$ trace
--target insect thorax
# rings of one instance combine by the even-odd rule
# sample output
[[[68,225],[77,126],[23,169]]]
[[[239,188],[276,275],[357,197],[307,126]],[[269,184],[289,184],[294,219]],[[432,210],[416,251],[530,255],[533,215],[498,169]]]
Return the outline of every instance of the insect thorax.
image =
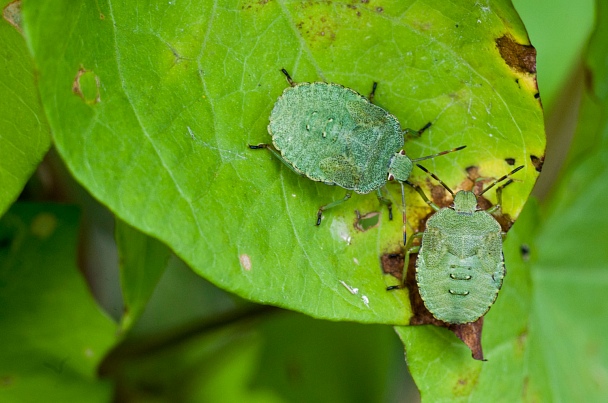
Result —
[[[401,152],[399,152],[394,154],[390,161],[389,165],[388,172],[390,176],[398,181],[404,182],[408,179],[411,173],[413,166],[411,159]]]
[[[477,196],[471,191],[467,191],[461,190],[455,195],[454,200],[454,211],[462,213],[468,213],[473,214],[477,209]]]

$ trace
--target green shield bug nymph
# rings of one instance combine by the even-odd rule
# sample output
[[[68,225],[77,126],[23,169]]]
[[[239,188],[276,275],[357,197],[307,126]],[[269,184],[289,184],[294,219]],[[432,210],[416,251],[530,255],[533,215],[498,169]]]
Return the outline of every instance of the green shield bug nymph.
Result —
[[[397,118],[372,102],[377,83],[374,83],[371,94],[366,98],[353,90],[334,83],[314,82],[295,83],[285,69],[281,69],[290,85],[277,100],[271,113],[268,131],[272,138],[273,146],[268,144],[248,145],[252,149],[266,148],[293,171],[310,179],[342,187],[348,191],[343,198],[322,206],[318,209],[316,225],[320,225],[322,212],[350,199],[352,191],[363,194],[375,191],[380,202],[388,207],[390,220],[392,218],[391,201],[383,196],[381,190],[388,180],[395,179],[401,183],[403,196],[403,183],[409,178],[414,162],[431,158],[464,148],[460,147],[425,157],[412,160],[403,151],[404,135],[412,130],[402,130]],[[429,127],[430,123],[417,132],[421,133]]]
[[[496,189],[497,204],[489,209],[485,210],[478,209],[478,197],[522,168],[522,165],[493,182],[477,195],[472,191],[461,190],[454,194],[446,184],[423,167],[417,165],[440,183],[454,197],[453,206],[440,208],[428,199],[420,187],[416,185],[412,185],[426,202],[437,212],[427,220],[425,232],[411,236],[406,249],[406,254],[418,252],[416,264],[416,283],[425,306],[435,318],[450,324],[461,324],[474,322],[486,313],[494,302],[501,287],[505,273],[504,259],[502,249],[502,239],[503,233],[500,225],[491,213],[499,210],[502,200],[502,190],[514,180],[510,180]],[[412,239],[422,236],[421,246],[411,247]]]

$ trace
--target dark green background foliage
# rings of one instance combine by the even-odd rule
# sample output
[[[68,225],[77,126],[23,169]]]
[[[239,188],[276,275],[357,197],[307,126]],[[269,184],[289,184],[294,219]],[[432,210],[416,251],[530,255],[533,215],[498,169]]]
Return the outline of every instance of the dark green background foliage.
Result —
[[[2,1],[0,87],[0,399],[4,401],[192,401],[405,401],[419,398],[407,375],[402,353],[423,400],[523,401],[596,400],[608,393],[607,323],[601,317],[606,310],[608,217],[600,207],[608,194],[606,151],[608,9],[598,1],[595,31],[584,48],[593,24],[593,4],[567,1],[517,4],[529,32],[508,0],[452,2],[436,1],[195,1],[191,2],[26,1]],[[523,164],[504,194],[505,223],[516,220],[504,245],[507,276],[496,303],[485,318],[483,340],[486,361],[472,360],[470,350],[446,328],[408,325],[412,313],[407,290],[384,291],[399,280],[381,271],[381,255],[400,251],[401,219],[397,208],[392,223],[374,195],[358,195],[325,215],[321,227],[314,226],[317,207],[342,197],[345,191],[297,176],[268,153],[248,150],[246,144],[270,141],[266,128],[272,106],[287,84],[279,69],[285,67],[296,81],[334,81],[366,95],[377,81],[376,103],[396,115],[402,126],[414,129],[434,123],[423,135],[406,139],[407,154],[414,158],[466,144],[467,149],[423,163],[454,189],[470,188],[476,179],[494,179]],[[408,188],[408,233],[421,229],[430,209]],[[411,178],[439,203],[450,204],[422,171],[416,169]],[[559,134],[574,126],[581,90],[582,75],[574,67],[582,62],[586,74],[578,126],[572,142]],[[378,224],[361,232],[356,213],[379,213]],[[530,196],[545,155],[545,121],[549,134],[547,160],[534,198]],[[537,49],[540,103],[528,33]],[[399,185],[390,183],[387,197],[399,201]],[[494,191],[483,196],[496,203]]]

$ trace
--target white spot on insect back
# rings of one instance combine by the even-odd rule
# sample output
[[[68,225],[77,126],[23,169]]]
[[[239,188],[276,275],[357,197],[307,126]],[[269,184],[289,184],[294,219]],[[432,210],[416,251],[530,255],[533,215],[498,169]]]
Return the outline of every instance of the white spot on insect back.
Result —
[[[345,222],[341,220],[333,219],[330,228],[330,232],[333,238],[337,240],[341,240],[345,242],[350,245],[352,239],[350,235],[349,228]]]
[[[354,263],[357,265],[359,265],[359,262],[357,258],[353,258]]]
[[[239,257],[240,263],[243,268],[247,271],[250,271],[252,266],[251,259],[248,254],[241,254]]]
[[[363,295],[362,294],[361,298],[363,302],[366,306],[367,307],[369,307],[369,298],[367,296]]]

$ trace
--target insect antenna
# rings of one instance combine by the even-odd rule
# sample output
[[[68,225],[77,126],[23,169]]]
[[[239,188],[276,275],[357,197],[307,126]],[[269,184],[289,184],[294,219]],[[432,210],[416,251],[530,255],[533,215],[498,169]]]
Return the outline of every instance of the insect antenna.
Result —
[[[461,150],[467,147],[465,146],[467,145],[463,146],[462,146],[454,148],[450,150],[443,151],[432,155],[427,156],[414,159],[412,159],[412,162],[416,162],[425,160],[437,157],[443,155],[453,152]]]
[[[493,187],[497,184],[505,180],[515,173],[524,168],[524,166],[523,165],[516,168],[507,174],[498,179],[494,181],[486,188],[480,193],[477,195],[478,197],[482,195]],[[513,182],[513,180],[508,181],[506,184],[502,186],[504,187]]]
[[[452,196],[454,196],[454,192],[439,178],[433,173],[426,169],[426,168],[419,164],[416,164],[418,167],[428,174],[434,179],[438,181]]]

